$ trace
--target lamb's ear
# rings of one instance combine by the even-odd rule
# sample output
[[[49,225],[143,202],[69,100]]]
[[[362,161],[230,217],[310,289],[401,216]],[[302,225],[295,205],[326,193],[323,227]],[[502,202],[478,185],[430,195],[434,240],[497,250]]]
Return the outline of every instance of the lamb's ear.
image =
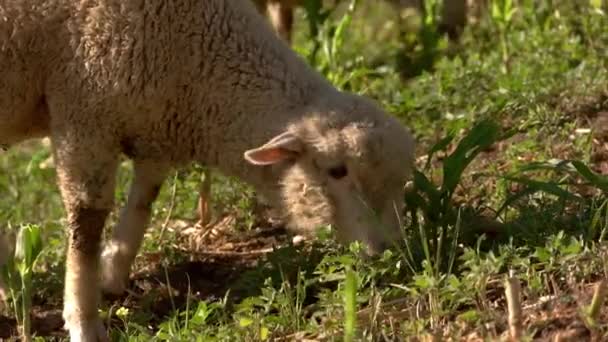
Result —
[[[287,160],[296,158],[303,150],[303,144],[300,138],[290,132],[285,132],[273,138],[260,147],[246,151],[244,154],[245,159],[252,164],[257,165],[270,165]]]

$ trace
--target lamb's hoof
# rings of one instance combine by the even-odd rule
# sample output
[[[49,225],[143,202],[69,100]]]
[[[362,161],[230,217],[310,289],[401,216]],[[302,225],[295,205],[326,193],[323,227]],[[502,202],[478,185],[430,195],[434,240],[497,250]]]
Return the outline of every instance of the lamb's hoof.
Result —
[[[292,244],[295,246],[297,246],[301,244],[307,240],[307,237],[306,237],[302,235],[297,235],[292,238]]]
[[[124,265],[120,265],[117,261],[119,258],[118,253],[118,249],[111,245],[108,245],[104,250],[101,256],[101,288],[103,292],[115,295],[120,295],[125,292],[128,281],[128,272],[123,272]]]
[[[2,306],[2,302],[6,301],[8,298],[8,290],[4,282],[0,278],[0,307]]]
[[[113,276],[115,275],[109,274],[107,275],[105,271],[102,278],[101,287],[102,292],[107,294],[114,295],[118,296],[123,294],[126,290],[126,285],[127,281],[122,278]]]
[[[108,342],[110,341],[104,326],[102,322],[98,317],[94,319],[85,321],[71,321],[66,320],[65,329],[69,331],[70,339],[71,342]]]

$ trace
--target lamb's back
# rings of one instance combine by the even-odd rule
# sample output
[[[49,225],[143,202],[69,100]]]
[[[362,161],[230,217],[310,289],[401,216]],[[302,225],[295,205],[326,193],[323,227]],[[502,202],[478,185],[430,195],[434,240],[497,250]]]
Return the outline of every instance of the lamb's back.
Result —
[[[259,132],[257,125],[287,121],[276,116],[294,115],[289,109],[304,105],[326,82],[310,69],[285,43],[278,39],[266,21],[249,2],[238,0],[148,0],[142,1],[91,0],[70,3],[70,14],[61,29],[57,45],[64,48],[55,49],[57,56],[52,59],[57,66],[50,68],[46,89],[49,93],[51,105],[59,109],[54,115],[62,115],[63,107],[78,103],[90,110],[80,114],[90,126],[119,136],[134,156],[152,157],[175,155],[188,160],[198,156],[219,158],[216,146],[220,144],[227,148],[241,135],[258,135],[248,143],[253,145],[275,132]],[[233,153],[239,154],[245,142],[237,141]],[[232,132],[233,136],[226,137],[226,132]]]

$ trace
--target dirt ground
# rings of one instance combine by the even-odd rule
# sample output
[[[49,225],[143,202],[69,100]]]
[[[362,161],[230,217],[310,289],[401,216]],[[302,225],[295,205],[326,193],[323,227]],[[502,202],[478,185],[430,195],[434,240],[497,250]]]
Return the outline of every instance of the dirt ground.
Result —
[[[159,323],[171,313],[174,307],[183,308],[187,297],[196,300],[222,299],[230,288],[232,300],[237,300],[243,294],[233,290],[231,286],[245,271],[253,269],[269,253],[275,248],[287,245],[291,239],[284,228],[268,225],[245,232],[236,233],[230,228],[234,220],[228,216],[212,226],[203,228],[188,222],[173,222],[169,225],[180,230],[180,243],[173,247],[187,259],[174,265],[163,267],[161,253],[144,253],[137,257],[127,293],[121,296],[104,296],[104,301],[128,308],[133,311],[147,310],[152,318],[151,324]],[[32,329],[35,336],[56,337],[68,337],[63,328],[60,303],[51,304],[47,302],[34,299],[32,314]],[[0,341],[17,335],[17,328],[15,319],[0,315]]]
[[[127,307],[134,312],[143,312],[152,317],[150,324],[155,325],[172,312],[174,307],[183,308],[187,296],[195,300],[206,300],[221,299],[244,272],[251,269],[276,247],[288,244],[290,236],[283,228],[270,226],[253,230],[246,234],[233,234],[227,228],[230,223],[230,217],[215,226],[213,234],[206,230],[200,235],[201,229],[194,226],[184,228],[183,252],[188,254],[187,260],[166,268],[160,263],[161,257],[158,253],[150,253],[139,256],[136,262],[136,271],[131,275],[129,289],[125,295],[112,298],[105,296],[104,300],[115,305]],[[588,341],[597,340],[583,322],[579,313],[579,303],[590,303],[593,292],[593,284],[586,284],[575,292],[564,293],[559,297],[546,297],[523,303],[524,326],[535,332],[535,341]],[[51,307],[46,303],[34,303],[32,314],[34,335],[52,338],[68,337],[64,331],[60,305]],[[16,320],[4,316],[0,316],[0,339],[6,339],[17,334]],[[486,326],[488,330],[499,336],[505,332],[508,327],[503,324],[498,323]],[[470,331],[467,341],[484,341],[477,331]],[[608,322],[608,309],[603,309],[600,322]],[[242,295],[231,291],[232,300],[237,300]],[[177,226],[185,226],[185,222],[178,222]],[[396,307],[395,315],[400,310]],[[497,299],[497,303],[505,300]]]

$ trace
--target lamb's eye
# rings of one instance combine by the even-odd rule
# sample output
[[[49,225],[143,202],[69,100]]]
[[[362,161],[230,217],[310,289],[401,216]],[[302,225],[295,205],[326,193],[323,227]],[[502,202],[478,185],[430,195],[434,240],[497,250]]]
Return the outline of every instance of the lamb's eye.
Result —
[[[335,167],[329,169],[329,172],[328,172],[331,177],[335,179],[340,179],[344,177],[348,174],[348,170],[347,170],[346,166],[342,165]]]

